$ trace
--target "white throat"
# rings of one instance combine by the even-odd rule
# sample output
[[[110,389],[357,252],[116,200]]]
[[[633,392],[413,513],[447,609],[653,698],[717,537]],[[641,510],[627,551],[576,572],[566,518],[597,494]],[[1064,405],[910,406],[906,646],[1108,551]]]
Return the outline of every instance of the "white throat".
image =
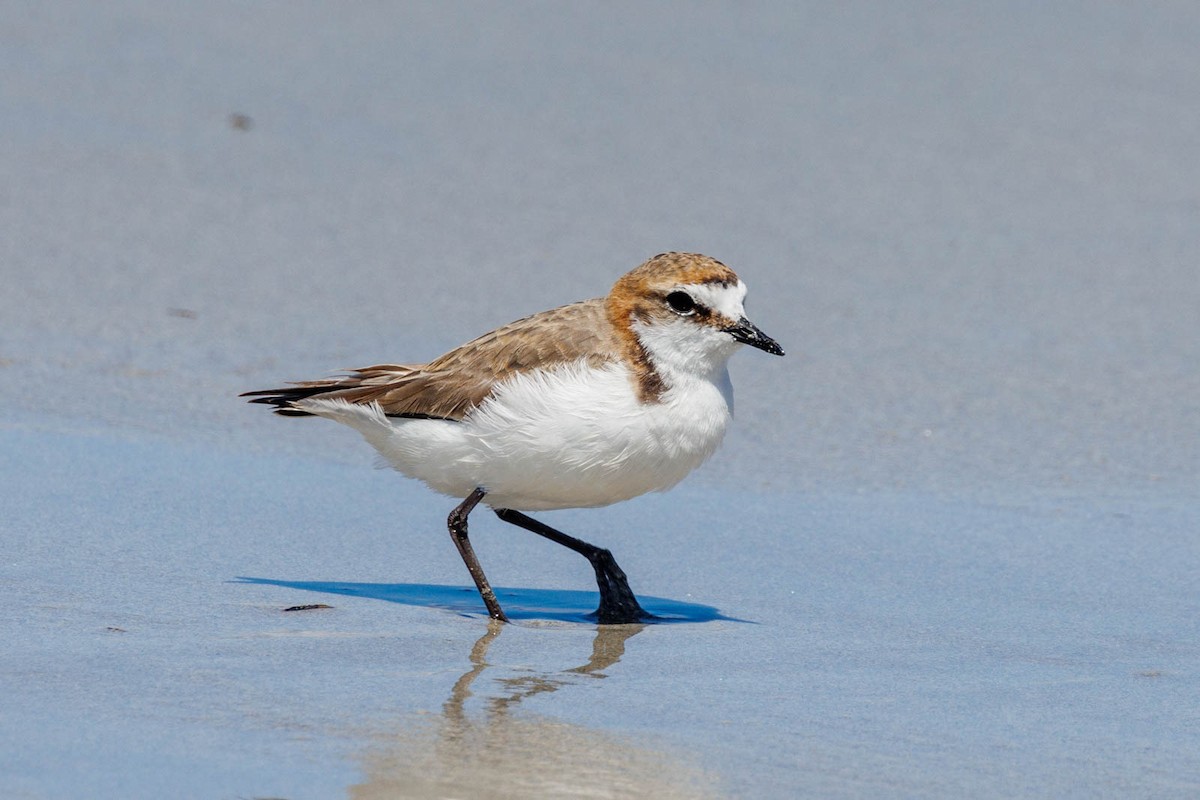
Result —
[[[652,363],[669,388],[699,380],[728,386],[727,361],[740,346],[731,336],[718,328],[689,316],[680,316],[671,319],[646,322],[634,320],[632,329],[645,349]],[[744,317],[745,285],[740,281],[734,285],[685,285],[678,288],[689,293],[699,303],[734,324]]]
[[[652,364],[669,389],[699,381],[715,383],[728,381],[726,367],[729,357],[741,346],[731,336],[710,326],[697,324],[686,317],[652,324],[637,322],[633,323],[633,330],[642,344]]]

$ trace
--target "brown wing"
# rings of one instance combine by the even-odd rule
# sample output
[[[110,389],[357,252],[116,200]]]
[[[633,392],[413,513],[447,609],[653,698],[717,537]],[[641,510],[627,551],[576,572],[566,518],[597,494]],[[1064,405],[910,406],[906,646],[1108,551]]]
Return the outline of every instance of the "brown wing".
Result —
[[[564,306],[527,317],[497,329],[459,347],[425,365],[377,365],[355,370],[347,376],[293,384],[288,388],[244,393],[254,402],[274,405],[278,414],[307,415],[293,403],[312,397],[335,398],[359,404],[378,403],[386,414],[393,416],[460,419],[487,397],[499,380],[513,373],[585,359],[596,365],[619,358],[619,341],[605,313],[604,299],[594,299]]]

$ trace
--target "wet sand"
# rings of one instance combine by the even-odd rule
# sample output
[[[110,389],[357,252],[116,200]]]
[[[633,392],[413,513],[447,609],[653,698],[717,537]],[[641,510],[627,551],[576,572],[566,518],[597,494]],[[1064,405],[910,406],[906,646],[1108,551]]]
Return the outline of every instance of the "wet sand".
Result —
[[[0,160],[0,575],[7,611],[0,624],[0,795],[19,798],[499,796],[652,797],[1190,797],[1200,791],[1197,751],[1200,428],[1200,230],[1197,226],[1200,14],[1189,7],[1092,3],[962,9],[892,4],[563,8],[518,3],[463,19],[435,4],[331,10],[308,4],[244,6],[205,2],[175,8],[69,3],[0,11],[0,104],[7,130]],[[732,360],[738,416],[722,451],[677,490],[604,509],[547,514],[547,522],[612,549],[647,605],[675,621],[608,632],[587,621],[593,582],[583,559],[490,519],[472,529],[475,546],[515,625],[490,627],[443,527],[452,502],[372,465],[372,455],[353,433],[319,421],[278,420],[235,395],[360,364],[425,359],[519,315],[606,292],[613,278],[667,248],[710,252],[746,278],[754,319],[789,352],[781,361],[745,351]]]

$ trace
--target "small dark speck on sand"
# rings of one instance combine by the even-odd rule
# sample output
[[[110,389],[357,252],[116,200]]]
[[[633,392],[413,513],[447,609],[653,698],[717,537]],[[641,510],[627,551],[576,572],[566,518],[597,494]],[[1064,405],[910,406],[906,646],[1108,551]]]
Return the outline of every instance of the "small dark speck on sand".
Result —
[[[330,609],[334,607],[324,604],[309,604],[307,605],[302,605],[294,606],[283,609],[284,612],[306,611],[320,609]]]

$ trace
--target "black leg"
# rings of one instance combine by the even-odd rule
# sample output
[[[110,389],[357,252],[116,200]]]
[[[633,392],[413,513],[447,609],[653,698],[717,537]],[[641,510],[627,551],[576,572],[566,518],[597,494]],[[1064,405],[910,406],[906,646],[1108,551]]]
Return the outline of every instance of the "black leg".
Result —
[[[464,501],[451,512],[448,518],[448,526],[450,534],[462,557],[492,618],[504,622],[508,621],[495,595],[469,542],[467,520],[469,514],[487,493],[483,488],[476,488]]]
[[[643,610],[629,587],[626,576],[614,559],[611,552],[565,534],[517,511],[509,509],[495,509],[495,513],[504,521],[516,525],[573,550],[588,559],[595,571],[600,597],[599,607],[596,612],[597,620],[603,624],[627,624],[651,619],[652,615]]]

